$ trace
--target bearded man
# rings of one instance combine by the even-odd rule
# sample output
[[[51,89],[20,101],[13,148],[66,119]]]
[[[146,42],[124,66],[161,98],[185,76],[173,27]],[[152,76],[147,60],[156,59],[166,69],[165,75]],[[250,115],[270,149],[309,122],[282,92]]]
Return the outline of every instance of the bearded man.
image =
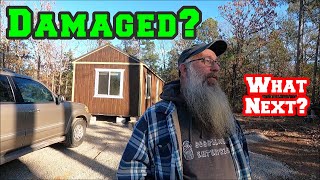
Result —
[[[135,127],[121,159],[117,174],[118,179],[235,179],[251,179],[251,172],[247,144],[239,123],[234,117],[227,98],[225,94],[221,89],[218,82],[220,66],[218,57],[226,51],[227,47],[227,43],[223,40],[219,40],[208,44],[197,44],[183,51],[178,60],[179,75],[180,79],[169,83],[164,86],[164,90],[160,96],[162,100],[149,108],[139,120]]]

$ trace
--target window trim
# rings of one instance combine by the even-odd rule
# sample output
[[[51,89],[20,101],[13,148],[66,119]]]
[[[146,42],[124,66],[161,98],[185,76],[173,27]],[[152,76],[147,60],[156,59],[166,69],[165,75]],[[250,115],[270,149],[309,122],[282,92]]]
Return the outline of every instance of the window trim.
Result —
[[[0,104],[13,104],[17,102],[14,90],[12,84],[12,82],[11,82],[9,77],[5,75],[1,75],[3,74],[0,75],[7,79],[8,84],[12,95],[13,97],[13,101],[7,102],[1,102],[0,100]]]
[[[95,68],[95,79],[94,96],[92,97],[99,98],[114,98],[123,99],[123,85],[124,73],[125,69],[113,69]],[[109,72],[109,78],[110,76],[110,72],[120,72],[120,91],[119,95],[114,95],[98,94],[99,77],[99,73],[101,72]],[[108,86],[110,90],[110,77],[109,79]]]

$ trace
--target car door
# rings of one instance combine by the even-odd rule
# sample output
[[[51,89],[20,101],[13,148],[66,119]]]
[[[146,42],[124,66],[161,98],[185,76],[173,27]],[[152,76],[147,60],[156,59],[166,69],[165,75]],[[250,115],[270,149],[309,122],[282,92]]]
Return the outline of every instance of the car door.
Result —
[[[0,120],[1,122],[0,127],[1,131],[0,132],[0,143],[1,155],[11,150],[24,146],[26,127],[25,120],[27,112],[28,111],[25,105],[19,103],[14,96],[14,92],[8,77],[4,75],[0,75]]]
[[[32,144],[54,137],[60,136],[64,134],[65,121],[63,104],[57,104],[53,95],[51,91],[47,89],[44,85],[34,80],[25,78],[15,77],[14,81],[17,87],[21,93],[24,104],[27,104],[29,112],[27,116],[26,115],[26,120],[28,123],[26,130],[26,143]]]

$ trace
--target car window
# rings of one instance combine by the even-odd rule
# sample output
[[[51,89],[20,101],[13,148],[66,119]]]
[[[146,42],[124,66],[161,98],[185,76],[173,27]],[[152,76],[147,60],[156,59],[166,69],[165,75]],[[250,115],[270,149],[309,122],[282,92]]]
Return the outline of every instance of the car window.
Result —
[[[24,102],[31,103],[38,103],[53,102],[54,100],[52,95],[50,91],[40,83],[32,80],[21,78],[15,77],[13,78],[17,86],[21,93],[22,99],[23,97]]]
[[[0,102],[14,102],[14,98],[9,82],[7,77],[3,75],[0,75]]]

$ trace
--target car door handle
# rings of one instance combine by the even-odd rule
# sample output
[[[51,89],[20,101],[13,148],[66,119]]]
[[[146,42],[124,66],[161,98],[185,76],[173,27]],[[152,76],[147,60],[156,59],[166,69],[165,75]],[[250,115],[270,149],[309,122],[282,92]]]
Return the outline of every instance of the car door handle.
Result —
[[[40,112],[40,110],[39,109],[35,109],[35,110],[28,111],[31,112]]]

